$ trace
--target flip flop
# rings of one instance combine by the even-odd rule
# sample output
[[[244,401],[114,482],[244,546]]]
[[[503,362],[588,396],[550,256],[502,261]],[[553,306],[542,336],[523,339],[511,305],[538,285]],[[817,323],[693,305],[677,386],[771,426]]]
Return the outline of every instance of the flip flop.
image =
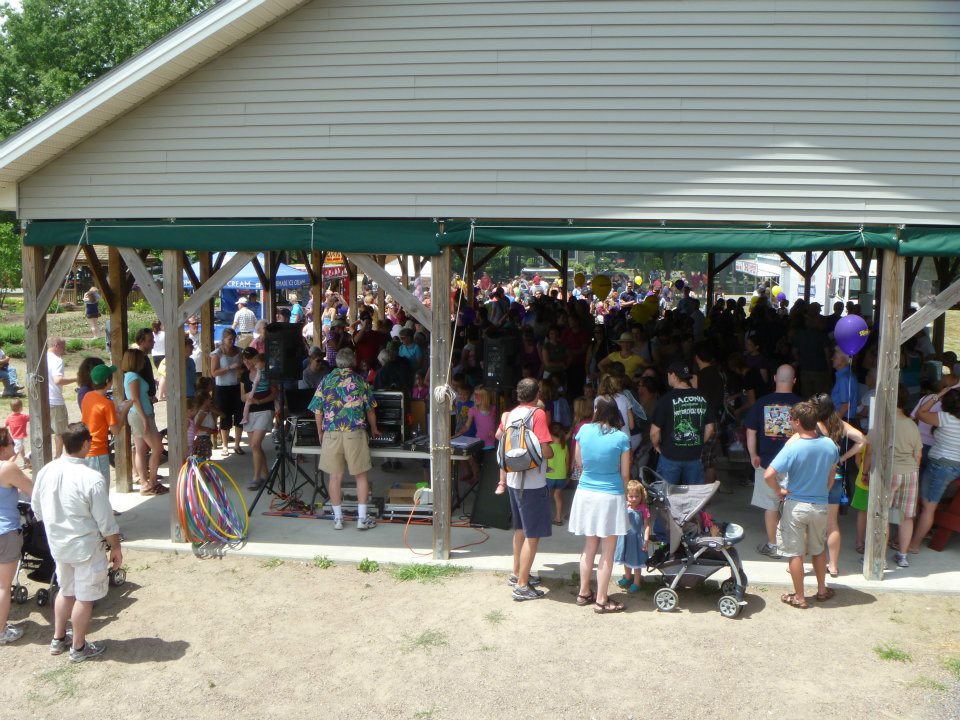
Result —
[[[823,602],[829,600],[834,597],[836,593],[834,589],[828,587],[824,592],[820,593],[818,592],[815,597],[816,601]]]
[[[595,594],[592,592],[587,595],[583,595],[577,594],[576,599],[576,604],[581,607],[588,605],[593,604],[595,600]]]
[[[561,520],[555,520],[554,522],[553,520],[553,525],[557,526],[561,526],[563,525],[563,521]]]
[[[781,595],[780,600],[785,604],[797,609],[808,609],[809,606],[806,600],[797,600],[795,593],[789,593],[787,594]]]

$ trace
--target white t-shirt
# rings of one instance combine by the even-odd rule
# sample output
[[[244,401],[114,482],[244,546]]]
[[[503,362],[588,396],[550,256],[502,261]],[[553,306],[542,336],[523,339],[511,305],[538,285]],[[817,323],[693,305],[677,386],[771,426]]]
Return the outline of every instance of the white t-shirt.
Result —
[[[506,472],[507,486],[516,489],[520,488],[521,478],[523,482],[523,488],[527,490],[538,489],[546,486],[547,461],[544,460],[539,467],[522,473]],[[545,413],[539,409],[535,409],[531,417],[530,428],[541,442],[541,447],[550,443],[550,434],[547,426]],[[525,417],[531,410],[530,405],[521,405],[510,411],[506,423]]]
[[[210,354],[214,363],[217,363],[219,368],[233,368],[231,371],[215,377],[215,385],[220,386],[233,386],[239,384],[239,368],[241,363],[242,355],[239,351],[232,357],[222,353],[219,349]]]
[[[946,412],[940,411],[938,414],[939,426],[933,430],[934,442],[929,454],[930,458],[942,458],[960,463],[960,419]]]
[[[157,357],[165,356],[165,331],[161,330],[154,333],[154,346],[151,351],[151,355]]]
[[[54,382],[54,378],[64,375],[65,366],[63,359],[54,353],[48,351],[47,356],[48,384],[48,392],[49,404],[52,406],[64,406],[65,404],[62,387],[58,385]]]

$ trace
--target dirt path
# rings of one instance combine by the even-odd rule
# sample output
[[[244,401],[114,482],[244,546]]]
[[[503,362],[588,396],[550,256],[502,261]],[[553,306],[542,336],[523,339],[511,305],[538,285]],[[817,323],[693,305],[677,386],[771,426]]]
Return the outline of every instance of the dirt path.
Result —
[[[654,612],[649,592],[628,599],[627,612],[602,617],[575,605],[570,583],[552,584],[545,599],[514,604],[503,575],[473,572],[434,583],[397,581],[388,567],[367,575],[350,565],[324,569],[312,564],[231,557],[203,560],[187,555],[130,552],[126,560],[130,579],[98,605],[92,636],[108,642],[106,655],[78,666],[47,653],[52,611],[32,605],[14,606],[10,619],[27,630],[21,642],[1,649],[3,717],[139,718],[268,717],[407,718],[696,718],[700,717],[955,718],[960,707],[958,687],[960,656],[960,598],[841,591],[834,600],[801,612],[779,603],[780,588],[753,587],[749,612],[737,620],[723,620],[716,610],[716,591],[682,593],[683,611],[667,615]],[[907,662],[880,659],[874,648],[886,645],[911,657]]]

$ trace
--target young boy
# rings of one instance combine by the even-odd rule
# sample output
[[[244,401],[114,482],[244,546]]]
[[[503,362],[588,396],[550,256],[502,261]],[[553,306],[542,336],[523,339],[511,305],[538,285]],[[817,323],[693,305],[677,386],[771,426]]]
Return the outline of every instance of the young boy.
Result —
[[[817,409],[808,400],[796,404],[791,408],[790,417],[797,437],[795,441],[787,443],[771,462],[764,475],[765,483],[784,501],[779,527],[779,548],[782,556],[789,558],[789,568],[795,592],[781,596],[781,601],[795,608],[804,609],[808,607],[804,593],[803,560],[805,549],[809,550],[818,585],[817,600],[822,601],[832,598],[835,592],[825,585],[828,498],[839,456],[837,447],[830,438],[821,436],[817,431]],[[781,476],[788,476],[789,487],[782,487],[778,481]]]
[[[11,413],[6,420],[6,425],[14,442],[15,455],[13,459],[15,463],[18,456],[22,458],[24,468],[30,468],[30,459],[27,444],[27,430],[30,417],[22,412],[23,408],[23,404],[21,400],[15,399],[11,401]]]

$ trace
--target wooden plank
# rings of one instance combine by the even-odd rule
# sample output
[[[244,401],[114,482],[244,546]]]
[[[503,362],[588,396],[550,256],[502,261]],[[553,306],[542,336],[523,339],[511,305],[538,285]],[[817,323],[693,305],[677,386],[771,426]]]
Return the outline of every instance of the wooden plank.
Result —
[[[369,255],[351,255],[350,259],[362,272],[370,277],[386,290],[406,311],[425,327],[432,327],[431,310],[425,307],[406,287],[401,285],[380,265]]]
[[[713,273],[719,273],[731,265],[737,259],[741,256],[741,253],[733,253],[718,265],[713,268]]]
[[[322,315],[325,308],[325,299],[322,272],[324,257],[320,251],[311,251],[310,258],[314,271],[311,275],[311,286],[314,298],[311,321],[313,325],[313,345],[323,347],[325,339],[322,324]],[[306,260],[306,251],[303,256]]]
[[[561,252],[560,270],[561,290],[561,296],[563,304],[567,302],[569,289],[568,271],[569,265],[569,254],[568,250],[564,249]]]
[[[187,428],[186,399],[185,394],[179,391],[179,381],[184,376],[186,355],[182,327],[184,317],[181,313],[180,302],[183,295],[183,253],[178,250],[163,250],[163,300],[159,314],[167,333],[166,356],[167,371],[172,380],[171,387],[175,390],[168,393],[166,404],[167,427],[168,474],[170,487],[169,520],[170,538],[172,542],[185,542],[180,526],[176,503],[172,499],[177,497],[178,475],[187,457],[186,432]]]
[[[856,260],[854,255],[852,251],[848,250],[843,250],[845,255],[858,276],[862,275],[861,264]],[[869,267],[869,260],[865,264]],[[866,287],[863,284],[862,287]]]
[[[183,259],[182,257],[184,271],[187,275],[193,288],[197,288],[202,284],[194,271],[192,266],[185,252],[183,252]]]
[[[112,285],[107,274],[107,270],[103,266],[99,258],[96,253],[95,247],[90,245],[83,245],[82,249],[86,259],[86,263],[89,268],[94,278],[97,288],[107,304],[108,308],[112,310],[116,301],[116,296],[120,293],[115,293],[113,287],[122,288],[122,277],[116,286]]]
[[[804,282],[804,290],[803,297],[805,302],[809,305],[810,299],[810,295],[811,285],[810,280],[811,276],[812,252],[806,251],[804,257],[804,263],[805,271],[803,272]]]
[[[708,253],[707,261],[708,265],[707,272],[707,301],[704,305],[703,309],[707,314],[714,303],[715,285],[715,276],[717,272],[715,264],[715,253]]]
[[[350,290],[348,300],[348,324],[352,326],[357,321],[357,300],[360,289],[358,281],[358,269],[355,263],[348,261],[347,264],[348,278],[348,282]],[[371,263],[377,267],[383,267],[378,264],[371,258]]]
[[[504,246],[495,246],[479,259],[473,263],[473,270],[475,271],[480,269],[484,266],[503,249]]]
[[[451,432],[450,421],[451,406],[448,401],[437,401],[436,390],[446,385],[448,364],[450,359],[450,294],[444,290],[450,286],[450,246],[445,246],[440,256],[432,257],[431,276],[431,285],[433,301],[430,326],[431,330],[430,379],[430,419],[429,428],[431,443],[431,485],[433,492],[433,558],[439,560],[447,560],[450,556],[451,505],[452,499],[452,469],[450,439]]]
[[[46,307],[38,302],[39,291],[43,284],[45,268],[42,247],[23,245],[22,258],[25,338],[27,371],[26,376],[26,387],[29,397],[29,433],[33,473],[35,478],[37,471],[52,460],[52,443],[50,433],[50,414],[46,354],[47,331]]]
[[[46,313],[55,296],[61,289],[67,275],[72,269],[79,251],[79,246],[64,247],[56,262],[52,266],[43,280],[42,286],[38,293],[37,300],[37,308],[41,313]]]
[[[379,316],[381,319],[385,318],[385,299],[386,295],[384,287],[378,284],[378,288],[376,298],[376,302]],[[385,267],[387,255],[379,255],[377,258],[379,264]],[[376,329],[376,323],[372,326]]]
[[[804,269],[785,253],[777,253],[780,258],[789,265],[802,276],[804,276]]]
[[[112,287],[117,288],[115,304],[110,308],[110,327],[111,363],[119,369],[125,351],[128,346],[128,315],[127,311],[128,293],[120,290],[126,283],[127,269],[118,247],[110,247],[108,251],[108,276]],[[133,454],[131,450],[131,435],[129,425],[124,423],[115,439],[115,487],[118,492],[133,492]],[[113,390],[114,398],[124,398],[122,374],[118,372],[114,377]]]
[[[257,255],[254,255],[251,261],[253,267],[264,290],[263,289],[264,294],[268,292],[272,292],[272,284],[269,279],[262,266]]]
[[[226,252],[218,252],[213,265],[212,269],[214,273],[219,270],[222,266],[226,258]]]
[[[903,321],[899,329],[904,343],[936,318],[944,313],[960,301],[960,279],[958,279],[940,293],[918,311]]]
[[[203,305],[214,297],[230,279],[249,262],[254,253],[250,252],[238,252],[229,260],[205,282],[179,307],[178,316],[180,326],[191,315],[200,311]]]
[[[56,246],[51,249],[50,256],[46,261],[44,268],[44,272],[43,277],[49,277],[52,273],[54,267],[60,258],[64,250],[64,246]]]
[[[535,248],[535,252],[542,258],[552,267],[559,272],[560,270],[560,264],[556,261],[551,256],[541,249]]]
[[[904,258],[896,255],[893,251],[884,251],[887,277],[881,301],[882,325],[879,330],[879,336],[876,394],[874,405],[874,422],[871,428],[874,442],[871,448],[873,462],[870,476],[867,519],[865,554],[863,568],[864,577],[869,580],[882,580],[887,547],[890,500],[892,492],[894,443],[900,362],[902,296],[904,281]]]
[[[201,359],[202,367],[198,369],[204,377],[212,378],[212,363],[210,355],[213,350],[215,329],[214,310],[214,301],[212,295],[207,301],[203,303],[199,311],[200,329]],[[198,256],[200,267],[200,287],[208,283],[213,272],[212,255],[209,251],[199,251]]]
[[[823,251],[814,263],[810,270],[811,278],[829,254],[829,251]],[[866,287],[865,285],[861,287]]]
[[[163,304],[163,294],[153,279],[144,262],[143,257],[131,248],[120,247],[120,253],[139,286],[142,293],[153,308],[161,308]]]
[[[264,268],[264,275],[267,281],[263,286],[264,288],[261,293],[262,317],[269,323],[273,322],[275,311],[276,298],[274,289],[276,275],[279,263],[276,251],[265,251]]]

